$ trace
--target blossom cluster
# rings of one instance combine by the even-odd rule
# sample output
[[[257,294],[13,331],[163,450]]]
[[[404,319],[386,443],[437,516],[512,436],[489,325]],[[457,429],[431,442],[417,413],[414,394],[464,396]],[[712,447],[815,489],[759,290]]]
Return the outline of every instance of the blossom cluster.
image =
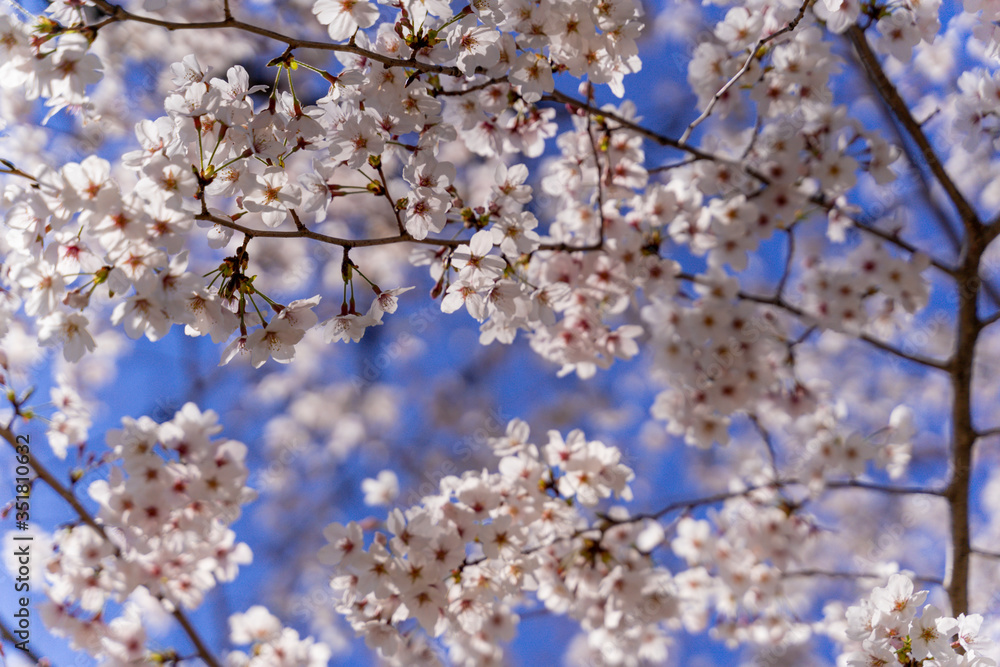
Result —
[[[775,45],[770,55],[777,66],[762,73],[749,94],[767,120],[744,165],[715,162],[678,170],[668,184],[650,184],[640,135],[623,123],[637,121],[631,103],[604,109],[614,117],[597,121],[581,109],[574,114],[574,129],[558,137],[561,158],[550,163],[542,188],[559,212],[540,236],[524,165],[498,166],[492,196],[476,207],[458,197],[455,164],[438,156],[441,146],[457,137],[472,152],[487,158],[513,152],[537,157],[554,131],[553,110],[535,105],[551,88],[551,68],[589,77],[584,92],[603,82],[619,90],[623,72],[634,70],[638,9],[628,2],[607,2],[595,7],[565,3],[518,9],[487,4],[450,19],[445,5],[429,5],[376,25],[377,13],[369,2],[317,3],[314,11],[335,40],[349,39],[392,60],[421,55],[441,74],[455,62],[462,75],[424,78],[419,69],[404,80],[390,61],[344,55],[339,75],[324,74],[329,92],[310,106],[274,87],[263,106],[252,98],[268,87],[251,85],[245,69],[233,66],[221,80],[192,55],[173,65],[173,88],[163,103],[168,115],[135,125],[140,148],[123,156],[122,165],[135,173],[134,186],[125,192],[111,178],[109,163],[97,157],[33,176],[39,187],[8,189],[9,225],[19,233],[10,280],[42,327],[41,338],[74,360],[94,348],[88,305],[99,284],[116,303],[111,319],[133,337],[162,338],[175,322],[189,334],[230,341],[222,361],[246,353],[255,367],[270,359],[288,363],[306,331],[317,325],[319,296],[280,305],[255,288],[247,266],[254,256],[249,241],[220,265],[210,286],[189,270],[184,238],[192,229],[192,216],[209,225],[210,244],[229,244],[236,221],[278,227],[324,219],[337,198],[370,194],[390,200],[400,233],[418,242],[456,222],[479,230],[464,245],[413,255],[417,264],[429,264],[445,313],[463,307],[482,324],[481,342],[512,342],[518,330],[527,330],[535,351],[582,377],[638,352],[639,325],[612,326],[607,320],[623,313],[636,289],[671,297],[678,266],[658,255],[664,236],[709,257],[711,266],[742,270],[760,241],[794,222],[810,196],[834,202],[855,183],[859,162],[848,150],[862,137],[871,156],[864,166],[880,183],[890,179],[893,154],[881,140],[852,126],[820,90],[838,62],[810,27]],[[754,15],[748,8],[732,9],[716,30],[717,41],[700,45],[689,71],[692,82],[714,92],[720,83],[701,74],[795,17],[793,6],[779,6]],[[376,296],[365,314],[355,308],[353,281],[362,269],[344,256],[345,298],[339,314],[323,321],[328,340],[357,340],[396,308],[398,290],[383,290],[366,278]],[[36,59],[16,50],[27,38],[12,21],[8,27],[13,67],[30,70]],[[67,8],[59,11],[52,33],[61,39],[84,21]],[[365,175],[368,187],[346,186],[351,173]],[[830,238],[842,239],[842,230],[832,208]],[[298,63],[291,57],[275,62],[292,72]],[[262,298],[275,314],[268,320],[257,305]],[[382,168],[398,168],[399,180],[388,181]],[[900,287],[904,297],[918,291],[906,279]],[[788,135],[787,122],[798,122],[804,131]],[[402,144],[396,138],[415,134],[416,145]],[[906,304],[908,311],[919,305],[919,293]],[[78,275],[93,278],[73,288]],[[847,305],[831,315],[834,326]],[[565,24],[548,16],[570,16]]]
[[[230,652],[227,656],[227,665],[235,667],[325,667],[331,656],[331,651],[326,645],[315,641],[310,637],[300,638],[299,633],[292,628],[283,627],[280,620],[260,605],[254,605],[245,612],[233,614],[229,619],[230,639],[236,645],[252,645],[249,652],[239,651]]]
[[[978,614],[959,614],[957,618],[944,615],[937,607],[931,604],[921,607],[929,591],[914,591],[913,581],[907,575],[898,573],[891,576],[886,586],[875,588],[870,597],[847,609],[847,639],[861,644],[860,649],[843,654],[842,661],[847,667],[865,667],[899,664],[946,666],[993,667],[997,662],[983,654],[989,645],[978,636],[984,618]]]
[[[749,303],[732,304],[738,283],[717,273],[710,283],[696,285],[700,298],[687,306],[657,298],[641,312],[652,331],[657,367],[672,386],[659,394],[651,410],[654,417],[666,421],[669,432],[683,436],[688,444],[708,448],[714,443],[727,444],[729,437],[730,415],[738,411],[755,410],[761,402],[786,404],[795,399],[795,387],[784,382],[789,379],[781,365],[786,352],[779,324],[770,313],[760,311]]]
[[[638,658],[658,660],[666,656],[666,641],[657,623],[671,617],[676,606],[669,572],[654,565],[648,553],[663,536],[656,523],[647,528],[642,521],[590,523],[581,510],[613,495],[628,499],[633,472],[620,462],[622,452],[574,431],[564,437],[552,430],[542,447],[529,443],[529,427],[516,419],[508,425],[507,435],[490,442],[499,459],[497,472],[470,472],[441,480],[439,493],[423,498],[420,505],[405,510],[395,509],[386,520],[387,531],[367,541],[358,523],[328,525],[324,532],[329,543],[318,553],[321,561],[338,569],[332,585],[344,595],[338,608],[367,643],[395,664],[415,664],[410,647],[415,645],[404,622],[412,618],[430,636],[443,638],[453,663],[471,665],[501,664],[502,644],[514,636],[519,618],[513,609],[529,589],[549,611],[579,619],[608,664],[632,664]]]
[[[929,264],[928,256],[919,254],[907,259],[892,257],[880,243],[868,242],[854,249],[841,267],[832,267],[818,259],[803,282],[806,307],[820,325],[834,330],[858,333],[870,324],[878,331],[890,333],[894,330],[900,312],[913,314],[927,305],[929,294],[928,285],[920,274]]]
[[[155,605],[167,612],[198,607],[209,590],[236,577],[240,565],[250,563],[252,556],[248,545],[238,542],[230,525],[239,517],[241,506],[256,496],[245,484],[248,475],[245,445],[232,440],[212,438],[222,430],[213,411],[203,412],[189,402],[168,421],[158,424],[148,417],[123,420],[123,429],[108,433],[108,478],[91,482],[88,494],[100,506],[94,522],[59,529],[52,539],[53,549],[45,564],[48,601],[42,605],[42,617],[53,632],[69,637],[72,646],[121,665],[147,658],[146,631],[136,606],[140,601],[155,598]],[[126,603],[124,614],[108,622],[106,615],[108,601]]]
[[[630,517],[623,506],[589,520],[583,510],[614,494],[628,500],[632,471],[620,463],[621,452],[574,431],[564,437],[552,430],[543,446],[531,444],[529,426],[514,419],[503,436],[489,442],[498,459],[497,472],[471,472],[441,479],[439,493],[424,497],[418,506],[390,512],[383,531],[367,538],[359,523],[331,524],[323,531],[329,543],[320,551],[319,559],[337,569],[331,584],[343,597],[338,607],[365,642],[394,664],[414,664],[426,645],[415,637],[411,618],[429,636],[442,638],[454,664],[500,664],[503,644],[514,636],[519,619],[515,609],[526,604],[523,593],[529,592],[549,611],[579,620],[596,664],[619,665],[664,660],[670,641],[666,631],[682,626],[697,633],[715,616],[717,632],[728,639],[760,643],[809,634],[809,626],[784,618],[785,573],[795,570],[817,530],[810,517],[792,509],[774,487],[734,492],[711,522],[684,516],[675,525],[670,548],[690,566],[674,575],[653,558],[653,551],[668,540],[663,524],[648,517]]]

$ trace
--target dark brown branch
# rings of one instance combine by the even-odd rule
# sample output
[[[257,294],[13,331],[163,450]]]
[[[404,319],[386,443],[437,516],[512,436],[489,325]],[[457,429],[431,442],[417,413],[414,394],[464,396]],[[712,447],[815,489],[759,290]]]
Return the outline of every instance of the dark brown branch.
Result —
[[[431,91],[431,94],[436,97],[460,96],[472,92],[480,91],[493,85],[499,84],[507,82],[506,78],[494,78],[468,87],[460,90],[445,90],[437,89]]]
[[[970,519],[970,499],[974,448],[978,437],[973,425],[973,398],[972,385],[976,345],[981,329],[977,304],[981,283],[978,277],[983,253],[986,247],[982,235],[982,227],[977,224],[967,226],[964,257],[956,279],[960,288],[956,317],[954,346],[949,365],[949,371],[952,394],[951,428],[952,438],[950,455],[951,479],[946,492],[950,510],[951,540],[946,580],[952,615],[968,612],[969,576],[971,544]]]
[[[665,506],[653,513],[633,515],[621,523],[647,519],[660,519],[665,515],[676,511],[689,510],[696,507],[715,504],[731,499],[747,495],[756,491],[766,489],[773,490],[789,484],[800,484],[796,481],[777,481],[757,486],[750,486],[743,490],[724,492],[700,498],[674,502]]]
[[[791,486],[804,486],[808,483],[795,479],[785,479],[748,487],[742,490],[723,492],[699,498],[673,502],[653,512],[636,514],[619,520],[606,518],[611,524],[628,523],[648,519],[658,520],[672,512],[689,510],[696,507],[711,505],[747,495],[760,490],[775,490]],[[825,488],[833,490],[837,489],[852,488],[899,495],[931,495],[944,498],[945,491],[916,487],[896,487],[850,480],[825,482]]]
[[[388,181],[385,175],[380,158],[377,162],[377,172],[379,176],[382,187],[382,193],[389,205],[397,224],[397,227],[401,235],[407,234],[404,223],[401,216],[400,211],[395,202],[390,195]]]
[[[306,238],[349,249],[403,243],[414,243],[442,247],[456,248],[463,244],[468,243],[468,239],[442,239],[434,238],[416,239],[407,232],[395,236],[364,239],[347,239],[329,236],[310,230],[299,222],[296,230],[256,229],[234,222],[230,219],[216,216],[206,212],[193,215],[194,219],[210,222],[241,233],[252,238]],[[565,243],[540,244],[535,251],[579,252],[599,250],[602,246],[598,244],[575,246]]]
[[[657,144],[674,148],[685,152],[701,160],[707,160],[729,165],[739,169],[744,169],[738,161],[709,153],[689,144],[656,132],[627,119],[613,112],[600,109],[585,101],[574,98],[556,90],[550,93],[543,95],[542,99],[567,105],[610,120],[624,128],[634,132]]]
[[[457,247],[465,241],[454,239],[440,239],[428,238],[419,240],[404,232],[398,236],[363,239],[345,239],[326,235],[310,230],[303,225],[294,231],[290,231],[271,229],[255,229],[209,213],[198,213],[193,218],[210,222],[239,232],[253,238],[306,238],[345,248],[367,247],[407,242],[449,247]]]
[[[603,184],[604,174],[596,142],[593,135],[593,117],[588,115],[587,122],[587,132],[597,172],[596,192],[599,223],[598,247],[603,247],[605,237],[606,219],[605,220],[604,205]]]

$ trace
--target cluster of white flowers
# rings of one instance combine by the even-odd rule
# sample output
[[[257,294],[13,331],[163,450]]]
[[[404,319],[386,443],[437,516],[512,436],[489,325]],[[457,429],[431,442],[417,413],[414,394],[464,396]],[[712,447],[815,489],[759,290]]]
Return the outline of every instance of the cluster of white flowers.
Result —
[[[53,551],[45,564],[48,601],[41,606],[44,620],[54,632],[70,637],[72,646],[124,664],[146,657],[145,631],[137,613],[126,612],[110,623],[105,616],[107,601],[126,602],[140,589],[156,598],[164,611],[199,607],[207,591],[236,577],[239,566],[251,562],[250,547],[238,541],[229,526],[240,516],[240,507],[256,496],[245,484],[248,475],[245,446],[237,441],[212,438],[221,430],[212,411],[203,412],[189,402],[169,421],[159,424],[147,417],[123,420],[123,430],[108,433],[110,474],[107,479],[90,483],[89,494],[100,506],[94,525],[77,525],[58,530],[53,539]]]
[[[980,147],[982,143],[994,144],[1000,136],[1000,118],[997,111],[996,101],[1000,84],[1000,74],[988,72],[984,70],[965,71],[958,80],[960,95],[955,98],[955,128],[965,136],[964,147],[970,150]]]
[[[882,331],[891,333],[899,316],[900,308],[904,314],[913,314],[926,306],[929,296],[928,284],[920,274],[929,266],[928,256],[917,254],[908,259],[892,257],[881,243],[869,242],[855,248],[846,259],[843,266],[833,267],[817,259],[803,282],[803,295],[806,300],[806,308],[823,328],[852,333],[863,331],[869,323]]]
[[[621,516],[590,524],[581,510],[613,495],[628,499],[633,472],[620,462],[621,451],[573,431],[564,438],[556,431],[549,432],[547,443],[540,447],[528,442],[530,434],[526,423],[514,419],[508,426],[507,436],[490,441],[499,459],[497,472],[470,473],[440,480],[440,494],[428,496],[416,507],[391,512],[386,523],[389,534],[377,533],[368,544],[358,523],[332,524],[323,532],[330,543],[319,552],[320,561],[338,568],[332,585],[344,594],[339,608],[366,642],[395,664],[415,664],[409,646],[424,646],[411,641],[403,621],[414,618],[428,635],[442,637],[455,664],[478,665],[502,663],[501,643],[513,638],[519,618],[511,609],[522,603],[523,591],[531,590],[547,610],[579,619],[608,664],[634,664],[636,659],[663,659],[667,642],[657,624],[673,617],[676,604],[669,572],[655,565],[647,553],[662,540],[663,531],[656,522],[630,521]]]
[[[728,500],[710,521],[684,517],[676,523],[676,537],[669,542],[673,552],[687,562],[689,569],[679,572],[675,577],[684,625],[691,631],[702,631],[714,619],[713,633],[729,642],[745,642],[763,645],[773,642],[784,643],[809,634],[803,624],[787,617],[783,609],[789,595],[784,577],[786,573],[801,565],[801,560],[813,543],[817,529],[812,518],[801,512],[793,511],[785,499],[773,489],[762,489]]]
[[[57,410],[50,418],[47,434],[50,447],[59,458],[65,458],[69,445],[79,445],[86,442],[88,430],[91,425],[91,420],[88,407],[78,393],[68,383],[63,382],[51,391],[52,403],[56,406]]]
[[[736,281],[716,273],[709,283],[696,285],[700,298],[687,307],[659,298],[643,309],[642,316],[653,333],[657,367],[671,386],[658,395],[652,409],[653,416],[668,422],[668,432],[683,436],[688,444],[708,448],[714,443],[728,443],[730,414],[753,409],[762,401],[786,403],[795,387],[781,383],[788,375],[782,371],[782,361],[786,353],[778,321],[769,312],[761,311],[748,303],[733,304],[737,285]]]
[[[708,252],[711,265],[741,270],[760,240],[793,222],[813,187],[831,202],[854,184],[859,162],[848,154],[846,117],[819,92],[838,62],[813,28],[802,29],[772,48],[775,66],[759,76],[750,94],[769,121],[746,163],[764,175],[756,180],[738,172],[739,164],[712,163],[680,170],[670,184],[649,186],[640,135],[610,118],[597,123],[580,109],[572,129],[557,140],[563,156],[551,164],[541,187],[559,209],[544,238],[558,250],[541,250],[537,218],[524,208],[532,199],[525,167],[498,165],[493,195],[478,208],[467,207],[455,191],[455,165],[437,157],[441,143],[457,137],[482,157],[514,152],[538,156],[554,131],[553,110],[533,106],[551,87],[553,66],[617,88],[623,72],[633,68],[638,10],[628,2],[607,2],[595,7],[566,3],[507,9],[485,3],[459,21],[443,22],[441,36],[431,27],[450,12],[444,5],[425,5],[397,28],[381,22],[371,43],[363,29],[373,26],[377,13],[369,2],[316,3],[315,12],[335,39],[347,39],[395,59],[421,55],[439,71],[454,61],[465,76],[445,77],[446,86],[412,75],[404,81],[390,62],[347,55],[326,96],[310,106],[274,88],[265,106],[256,106],[250,97],[266,87],[250,85],[247,72],[237,65],[219,80],[192,55],[173,66],[173,89],[166,99],[167,116],[135,126],[141,148],[122,157],[139,179],[126,195],[110,178],[110,164],[96,157],[34,176],[38,186],[8,190],[13,210],[7,223],[19,233],[10,280],[42,327],[42,341],[62,344],[65,357],[76,360],[96,345],[88,331],[90,298],[100,284],[119,297],[111,319],[133,337],[162,338],[175,322],[189,334],[231,340],[222,361],[244,352],[255,367],[270,359],[287,363],[307,330],[318,324],[318,296],[282,305],[263,297],[276,314],[267,321],[256,306],[261,294],[248,274],[254,246],[246,243],[220,265],[210,286],[189,270],[183,241],[196,214],[206,221],[258,221],[268,228],[324,219],[333,199],[349,192],[337,182],[347,172],[366,172],[367,192],[393,200],[400,232],[419,242],[455,221],[480,230],[465,244],[414,256],[415,263],[429,263],[445,313],[464,307],[482,324],[482,342],[510,342],[519,330],[528,330],[536,352],[583,376],[637,353],[641,327],[606,323],[627,308],[637,288],[669,297],[678,266],[657,256],[661,226],[697,254]],[[706,57],[733,63],[730,54],[794,18],[794,7],[785,6],[757,14],[744,7],[731,10],[716,32],[719,41],[701,44],[689,72],[706,95],[720,83],[700,74]],[[396,308],[397,290],[378,289],[366,314],[355,310],[353,279],[360,267],[344,258],[343,280],[352,287],[338,314],[323,322],[328,340],[357,340]],[[891,177],[889,149],[869,137],[869,169],[879,183]],[[233,228],[217,224],[208,235],[220,247],[233,237]],[[638,121],[630,103],[604,110],[628,122]],[[393,137],[417,132],[416,147],[392,146]],[[382,165],[399,167],[402,180],[386,181]],[[235,200],[237,211],[215,208],[215,200]],[[26,38],[10,23],[12,49]],[[802,132],[788,134],[789,120],[801,124]],[[592,247],[600,252],[572,253],[572,247]],[[507,53],[495,69],[483,64]],[[93,279],[74,288],[80,274]],[[551,24],[548,15],[572,17]],[[11,61],[31,67],[25,57]]]
[[[233,614],[229,619],[230,639],[236,645],[252,645],[249,652],[233,651],[227,655],[227,665],[233,667],[326,667],[331,656],[331,650],[324,644],[315,642],[311,637],[301,638],[296,630],[282,626],[281,621],[262,606],[256,604],[244,613]]]
[[[914,591],[913,581],[905,574],[893,574],[885,587],[875,588],[870,597],[847,609],[846,635],[849,640],[860,643],[860,649],[843,654],[839,663],[851,667],[887,667],[898,664],[933,665],[937,667],[993,667],[997,663],[983,654],[988,645],[977,636],[984,618],[978,614],[961,614],[956,618],[945,616],[934,604],[921,607],[927,596],[927,591]]]
[[[51,18],[42,18],[35,27],[35,35],[29,44],[29,26],[6,14],[0,16],[0,47],[5,57],[0,69],[0,86],[22,90],[28,100],[44,98],[46,106],[51,107],[49,118],[63,108],[77,108],[86,111],[89,105],[86,87],[101,80],[102,63],[99,58],[88,50],[92,41],[83,33],[59,31],[57,22],[79,25],[85,22],[83,3],[58,3],[51,4],[49,10]],[[45,53],[45,58],[35,58],[36,53]]]
[[[911,440],[914,434],[912,411],[906,406],[899,406],[891,413],[888,425],[880,433],[886,437],[880,441],[875,437],[868,438],[857,432],[844,432],[842,425],[846,417],[841,406],[825,404],[798,418],[793,429],[805,442],[795,472],[798,478],[808,483],[813,492],[821,491],[826,481],[844,475],[855,478],[865,475],[870,463],[875,463],[888,471],[891,478],[898,478],[903,474],[911,457],[912,444]]]

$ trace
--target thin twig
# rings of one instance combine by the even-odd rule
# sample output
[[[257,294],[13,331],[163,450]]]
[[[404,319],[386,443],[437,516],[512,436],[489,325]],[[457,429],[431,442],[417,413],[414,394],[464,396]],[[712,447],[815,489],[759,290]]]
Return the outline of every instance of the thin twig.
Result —
[[[930,264],[942,272],[949,276],[954,277],[957,271],[957,269],[934,258],[912,244],[904,240],[894,233],[887,232],[870,225],[864,224],[858,220],[853,220],[854,224],[857,229],[871,235],[890,243],[901,249],[906,251],[911,254],[920,253],[928,256],[930,260]]]
[[[0,637],[11,644],[16,645],[21,641],[13,635],[13,633],[1,619],[0,622]],[[25,649],[15,648],[20,652],[27,656],[32,662],[39,663],[43,658],[37,654],[34,650],[30,648],[30,644],[28,644]]]
[[[757,415],[750,413],[748,417],[755,428],[758,432],[767,449],[769,457],[773,475],[775,479],[779,478],[779,473],[776,450],[771,434],[767,431],[761,423]]]
[[[877,58],[868,44],[866,35],[860,27],[854,25],[847,30],[847,34],[856,51],[866,73],[884,102],[917,145],[923,158],[955,207],[967,231],[972,232],[981,225],[978,216],[945,169],[920,125],[913,116],[909,108],[883,70]]]
[[[899,495],[929,495],[939,497],[945,497],[946,493],[945,489],[933,489],[922,487],[904,487],[892,486],[854,480],[848,480],[846,481],[829,481],[824,483],[824,488],[833,490],[842,489],[861,489],[883,493]]]
[[[795,571],[782,573],[783,578],[826,577],[833,578],[856,579],[867,579],[886,580],[885,574],[839,571],[831,571],[816,569],[806,569]],[[939,586],[943,586],[943,581],[940,577],[920,576],[916,576],[912,578],[916,582]]]
[[[507,83],[507,79],[503,77],[499,78],[494,78],[468,87],[460,90],[452,90],[434,89],[430,91],[432,96],[436,97],[459,96],[472,92],[476,92],[497,84]]]
[[[972,548],[971,551],[974,554],[985,557],[997,559],[1000,559],[1000,552],[976,548]]]
[[[605,235],[605,231],[606,223],[604,209],[603,184],[604,176],[596,141],[595,141],[592,130],[593,122],[593,116],[588,115],[587,120],[587,132],[591,147],[597,173],[596,192],[599,221],[598,247],[603,247]],[[608,174],[610,178],[610,170]]]
[[[991,315],[984,318],[979,321],[979,325],[981,329],[987,327],[996,322],[1000,319],[1000,308]]]
[[[794,30],[805,15],[806,10],[813,0],[804,0],[801,5],[797,14],[788,24],[781,29],[765,37],[760,38],[751,50],[746,60],[741,68],[722,88],[717,91],[703,112],[693,121],[686,128],[680,139],[682,144],[687,142],[695,128],[710,116],[714,108],[720,99],[725,96],[728,92],[748,70],[762,47],[777,38]]]
[[[395,202],[390,195],[388,181],[384,172],[380,158],[376,163],[376,170],[379,176],[382,188],[382,194],[389,204],[397,224],[397,227],[401,235],[407,234],[404,223],[401,216],[400,211]]]
[[[948,361],[940,360],[914,353],[907,352],[864,333],[859,332],[855,334],[857,338],[881,350],[905,360],[922,365],[944,371],[950,370],[951,366]],[[804,311],[782,299],[748,294],[742,291],[738,293],[739,298],[767,305],[771,305],[781,309],[807,322],[816,319]]]
[[[795,247],[794,238],[794,226],[790,226],[786,231],[788,245],[784,268],[775,291],[775,298],[779,300],[783,298],[784,291],[788,280],[790,276],[792,264],[794,256]]]

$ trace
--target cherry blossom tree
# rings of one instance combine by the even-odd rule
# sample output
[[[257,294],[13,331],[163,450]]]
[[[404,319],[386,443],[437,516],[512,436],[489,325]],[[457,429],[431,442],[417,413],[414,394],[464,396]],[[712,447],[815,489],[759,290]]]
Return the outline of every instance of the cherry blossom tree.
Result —
[[[1000,633],[1000,242],[1000,3],[993,0],[777,0],[641,3],[634,0],[322,0],[197,2],[69,0],[23,5],[10,1],[0,19],[0,206],[4,221],[0,309],[5,557],[3,655],[14,664],[136,664],[300,666],[356,663],[490,665],[558,659],[573,665],[695,664],[996,666]]]

